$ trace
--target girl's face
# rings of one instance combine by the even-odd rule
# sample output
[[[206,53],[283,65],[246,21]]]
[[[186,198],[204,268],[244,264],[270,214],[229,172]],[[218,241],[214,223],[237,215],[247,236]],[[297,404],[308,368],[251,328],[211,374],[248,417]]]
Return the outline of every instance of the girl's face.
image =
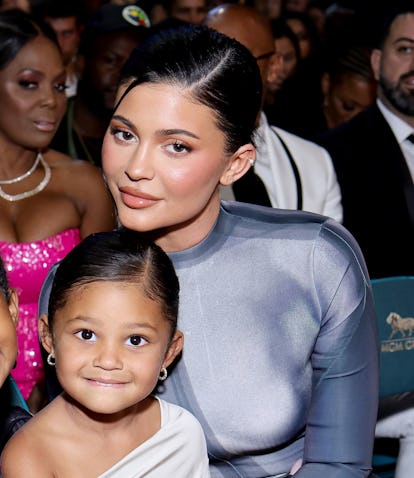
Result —
[[[246,145],[231,157],[225,153],[225,135],[216,126],[214,114],[210,108],[193,102],[180,87],[163,84],[143,84],[132,89],[121,102],[114,114],[104,139],[102,154],[102,162],[108,185],[116,203],[120,222],[125,227],[143,232],[154,231],[156,242],[166,251],[182,250],[195,244],[203,239],[213,226],[219,212],[219,183],[229,184],[242,175],[246,169],[236,174],[235,166],[240,155],[246,161],[249,154],[254,160],[254,151],[252,145]]]
[[[160,305],[143,294],[136,283],[97,281],[77,288],[69,294],[67,303],[55,313],[53,328],[53,339],[47,332],[47,318],[43,315],[41,323],[41,336],[46,349],[55,355],[57,376],[63,388],[69,396],[92,412],[103,414],[121,414],[143,400],[153,391],[162,367],[167,367],[182,349],[182,334],[178,331],[170,343],[171,325],[163,316]]]
[[[52,139],[65,112],[66,104],[65,84],[66,76],[59,50],[53,42],[43,36],[39,36],[27,43],[4,69],[0,70],[0,103],[2,107],[2,113],[0,117],[0,140],[15,144],[32,149],[40,149],[46,147]]]

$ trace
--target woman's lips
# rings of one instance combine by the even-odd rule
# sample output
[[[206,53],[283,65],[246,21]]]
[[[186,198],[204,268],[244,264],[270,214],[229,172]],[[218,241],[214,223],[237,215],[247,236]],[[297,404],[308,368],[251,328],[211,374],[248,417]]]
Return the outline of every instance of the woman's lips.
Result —
[[[55,131],[56,127],[56,123],[55,121],[43,120],[37,120],[39,121],[35,121],[34,123],[37,129],[43,132],[51,132]]]
[[[123,203],[127,206],[131,208],[138,209],[150,207],[157,203],[159,199],[151,195],[141,192],[129,187],[121,187],[119,189]]]

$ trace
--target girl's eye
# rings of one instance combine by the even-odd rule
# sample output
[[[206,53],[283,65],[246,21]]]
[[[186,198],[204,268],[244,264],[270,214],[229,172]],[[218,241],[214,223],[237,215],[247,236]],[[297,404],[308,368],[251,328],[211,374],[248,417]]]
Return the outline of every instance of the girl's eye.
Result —
[[[137,335],[136,335],[129,337],[127,340],[127,344],[136,347],[140,347],[146,344],[148,344],[148,341],[141,336]]]
[[[129,131],[123,130],[117,128],[111,127],[110,130],[110,134],[112,135],[118,140],[122,142],[128,142],[126,143],[132,142],[136,142],[137,138],[131,133]]]
[[[178,154],[187,153],[191,152],[191,148],[178,141],[174,141],[176,142],[167,145],[166,148],[168,151],[174,154]]]
[[[79,331],[75,334],[75,335],[82,340],[87,341],[94,341],[96,340],[96,336],[95,335],[91,330],[87,329],[83,329]]]

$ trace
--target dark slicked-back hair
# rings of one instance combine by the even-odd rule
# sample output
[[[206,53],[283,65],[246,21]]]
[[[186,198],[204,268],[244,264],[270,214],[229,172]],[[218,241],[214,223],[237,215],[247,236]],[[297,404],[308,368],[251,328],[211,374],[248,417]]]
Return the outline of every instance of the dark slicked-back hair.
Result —
[[[164,317],[171,325],[171,338],[176,329],[178,312],[179,290],[179,283],[172,263],[164,251],[152,242],[146,240],[137,232],[125,229],[120,229],[116,231],[96,233],[89,236],[68,253],[58,266],[51,290],[48,308],[49,326],[53,331],[53,319],[56,311],[64,307],[71,293],[76,293],[76,289],[87,284],[99,281],[125,282],[131,284],[136,284],[137,290],[144,294],[150,299],[160,304]]]
[[[54,32],[51,27],[36,19],[31,15],[19,9],[13,9],[0,12],[0,70],[6,67],[16,56],[20,51],[30,40],[42,35],[53,41],[58,49],[59,47]]]
[[[216,118],[216,124],[226,137],[226,151],[231,154],[244,144],[252,142],[256,119],[261,105],[261,77],[256,61],[250,52],[240,43],[205,26],[190,26],[162,31],[152,36],[132,53],[121,72],[121,84],[129,84],[115,110],[132,88],[145,83],[166,84],[179,87],[194,101],[211,108]]]

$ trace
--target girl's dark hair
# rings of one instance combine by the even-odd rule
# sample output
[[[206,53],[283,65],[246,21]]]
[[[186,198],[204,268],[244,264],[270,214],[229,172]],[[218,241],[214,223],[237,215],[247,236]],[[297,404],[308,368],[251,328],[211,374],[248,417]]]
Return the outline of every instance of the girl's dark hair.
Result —
[[[78,287],[98,281],[126,282],[136,284],[139,291],[144,293],[148,298],[160,304],[165,318],[171,325],[171,338],[176,329],[178,312],[179,292],[179,283],[172,262],[163,250],[153,243],[145,239],[137,232],[123,228],[115,231],[96,233],[89,236],[68,253],[58,266],[52,285],[48,307],[49,327],[53,330],[53,319],[56,311],[64,307],[71,293],[75,293]]]
[[[8,302],[10,298],[9,290],[9,286],[7,274],[4,265],[3,261],[0,256],[0,284],[1,292],[5,297]]]
[[[212,109],[216,117],[217,127],[226,135],[226,151],[231,154],[244,144],[252,142],[256,119],[260,110],[262,89],[260,72],[255,59],[247,49],[237,41],[205,26],[195,26],[191,25],[173,29],[163,30],[153,35],[133,52],[121,71],[121,84],[130,84],[118,103],[117,107],[129,91],[136,86],[145,83],[161,83],[177,86],[189,92],[191,99]]]
[[[39,36],[44,36],[50,39],[59,48],[54,31],[51,27],[23,11],[19,9],[10,9],[0,13],[0,70],[4,69],[16,56],[23,47],[31,40]]]

